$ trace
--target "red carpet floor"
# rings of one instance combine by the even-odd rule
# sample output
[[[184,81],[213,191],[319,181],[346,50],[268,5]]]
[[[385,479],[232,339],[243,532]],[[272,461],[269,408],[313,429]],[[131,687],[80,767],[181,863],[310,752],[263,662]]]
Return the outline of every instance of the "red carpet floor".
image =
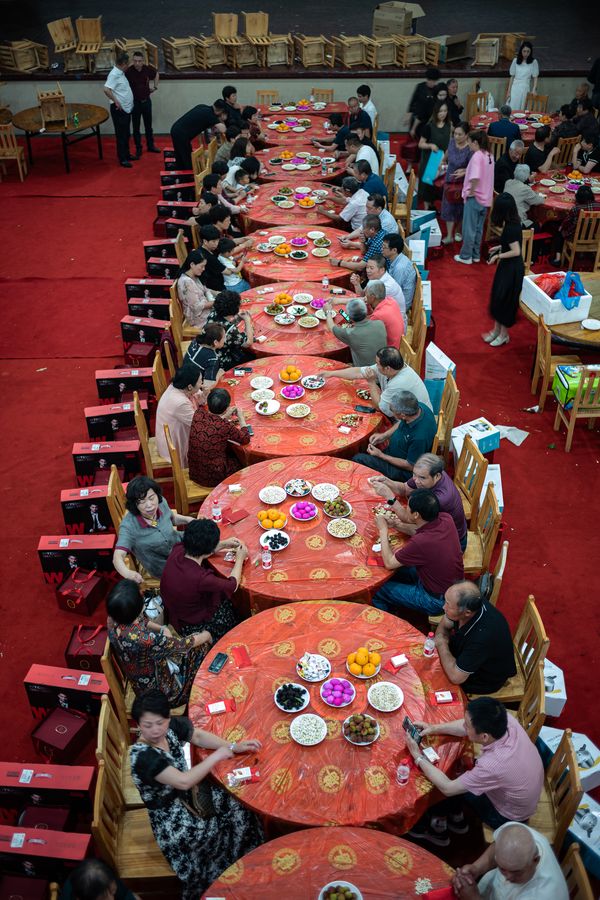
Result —
[[[2,503],[4,522],[0,649],[0,690],[11,713],[3,734],[2,758],[24,761],[34,755],[29,735],[33,725],[21,680],[32,662],[61,665],[68,636],[80,619],[58,610],[52,591],[43,584],[36,549],[40,534],[62,532],[59,490],[75,485],[70,453],[72,443],[86,438],[83,407],[95,402],[94,369],[113,366],[122,356],[118,322],[126,311],[123,278],[144,275],[141,240],[151,237],[161,157],[145,156],[131,172],[115,165],[111,140],[105,141],[105,162],[96,160],[91,142],[72,149],[72,174],[65,175],[57,142],[37,142],[35,167],[23,186],[12,175],[0,185],[2,206],[0,283],[2,287],[1,351],[3,460]],[[529,392],[529,374],[535,337],[533,327],[521,318],[512,331],[510,345],[493,350],[481,342],[480,332],[488,326],[487,303],[493,271],[485,266],[460,267],[447,255],[430,263],[438,344],[458,363],[457,379],[461,394],[458,422],[484,415],[496,423],[516,425],[531,433],[520,449],[504,440],[495,458],[502,466],[505,500],[504,535],[511,543],[501,606],[513,626],[529,593],[535,594],[551,640],[549,658],[566,669],[569,700],[561,719],[549,722],[585,732],[600,745],[600,728],[594,711],[592,673],[598,662],[597,589],[597,502],[600,454],[600,436],[579,425],[571,454],[564,453],[564,436],[552,432],[553,402],[542,416],[520,411],[536,402]]]

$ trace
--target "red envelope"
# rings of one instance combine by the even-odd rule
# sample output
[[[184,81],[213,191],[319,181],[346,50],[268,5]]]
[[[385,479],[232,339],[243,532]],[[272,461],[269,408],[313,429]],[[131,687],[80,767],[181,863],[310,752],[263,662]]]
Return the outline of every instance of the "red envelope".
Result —
[[[230,652],[235,662],[237,668],[247,667],[252,665],[250,657],[245,647],[241,646],[234,646]]]
[[[249,516],[249,512],[244,509],[231,510],[227,509],[223,514],[223,521],[228,524],[234,524],[240,521]]]
[[[385,568],[385,565],[382,556],[371,555],[367,561],[367,565],[370,566],[382,567]]]
[[[432,900],[455,900],[456,896],[452,886],[442,888],[434,889],[426,893],[423,897],[429,898]]]

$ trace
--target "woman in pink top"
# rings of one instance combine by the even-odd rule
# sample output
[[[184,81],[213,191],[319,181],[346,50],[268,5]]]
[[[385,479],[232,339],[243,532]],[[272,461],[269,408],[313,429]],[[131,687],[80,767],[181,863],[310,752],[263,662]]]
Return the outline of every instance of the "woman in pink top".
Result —
[[[487,213],[492,204],[494,179],[494,158],[487,150],[487,134],[482,131],[473,131],[468,134],[467,143],[472,155],[466,169],[462,194],[464,205],[462,228],[462,247],[459,255],[454,255],[454,260],[467,265],[480,261],[480,251],[484,224]]]
[[[195,327],[202,328],[206,322],[214,302],[211,294],[200,279],[206,267],[207,261],[206,254],[200,249],[195,249],[189,253],[186,260],[180,269],[175,283],[177,287],[177,294],[182,307],[183,314],[188,325]]]
[[[188,467],[188,445],[191,426],[194,413],[200,402],[204,402],[204,396],[202,392],[203,371],[187,358],[174,376],[172,382],[161,397],[158,403],[156,417],[156,442],[158,453],[163,457],[169,460],[169,453],[164,431],[164,424],[168,425],[173,443],[178,451],[182,467]]]

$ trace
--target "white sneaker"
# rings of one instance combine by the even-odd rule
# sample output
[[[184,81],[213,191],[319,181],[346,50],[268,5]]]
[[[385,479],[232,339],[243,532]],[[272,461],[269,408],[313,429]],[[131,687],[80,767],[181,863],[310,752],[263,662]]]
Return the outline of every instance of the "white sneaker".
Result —
[[[451,244],[453,242],[453,238],[446,236],[446,237],[442,239],[442,244],[447,245]]]
[[[454,237],[454,241],[458,242],[462,241],[462,234],[458,232],[456,232]]]
[[[508,343],[510,339],[508,334],[503,336],[503,337],[499,335],[493,340],[489,343],[491,347],[496,347],[501,346]]]
[[[454,261],[467,265],[471,265],[472,264],[472,260],[463,258],[459,255],[456,255],[453,257]]]

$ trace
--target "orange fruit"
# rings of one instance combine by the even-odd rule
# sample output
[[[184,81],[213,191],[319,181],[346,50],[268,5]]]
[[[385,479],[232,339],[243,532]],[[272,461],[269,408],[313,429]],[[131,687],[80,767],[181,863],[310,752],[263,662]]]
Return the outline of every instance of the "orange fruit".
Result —
[[[363,665],[362,670],[362,674],[366,676],[373,676],[376,671],[376,666],[369,662],[367,664]]]
[[[278,529],[282,529],[284,527],[285,519],[283,518],[278,518],[274,523],[274,528]]]
[[[370,652],[369,655],[369,663],[373,664],[375,667],[381,663],[381,657],[379,653],[375,652]]]
[[[349,668],[351,673],[355,675],[361,675],[363,670],[361,666],[354,662],[354,663],[350,664]]]
[[[363,647],[358,649],[356,656],[356,663],[363,666],[369,662],[369,653],[367,649]]]
[[[356,659],[356,653],[352,653],[347,656],[347,663],[349,666],[354,663],[355,663]]]
[[[287,380],[287,372],[284,368],[283,370],[281,370],[279,374],[281,379],[283,380]]]
[[[262,523],[265,529],[271,529],[275,526],[273,526],[273,521],[269,518],[268,517],[264,519]]]
[[[259,511],[261,512],[258,512],[257,516],[260,521],[264,520],[268,515],[267,511],[263,510]]]
[[[269,518],[273,520],[277,519],[279,515],[279,511],[275,509],[271,508],[270,508],[267,513]]]

